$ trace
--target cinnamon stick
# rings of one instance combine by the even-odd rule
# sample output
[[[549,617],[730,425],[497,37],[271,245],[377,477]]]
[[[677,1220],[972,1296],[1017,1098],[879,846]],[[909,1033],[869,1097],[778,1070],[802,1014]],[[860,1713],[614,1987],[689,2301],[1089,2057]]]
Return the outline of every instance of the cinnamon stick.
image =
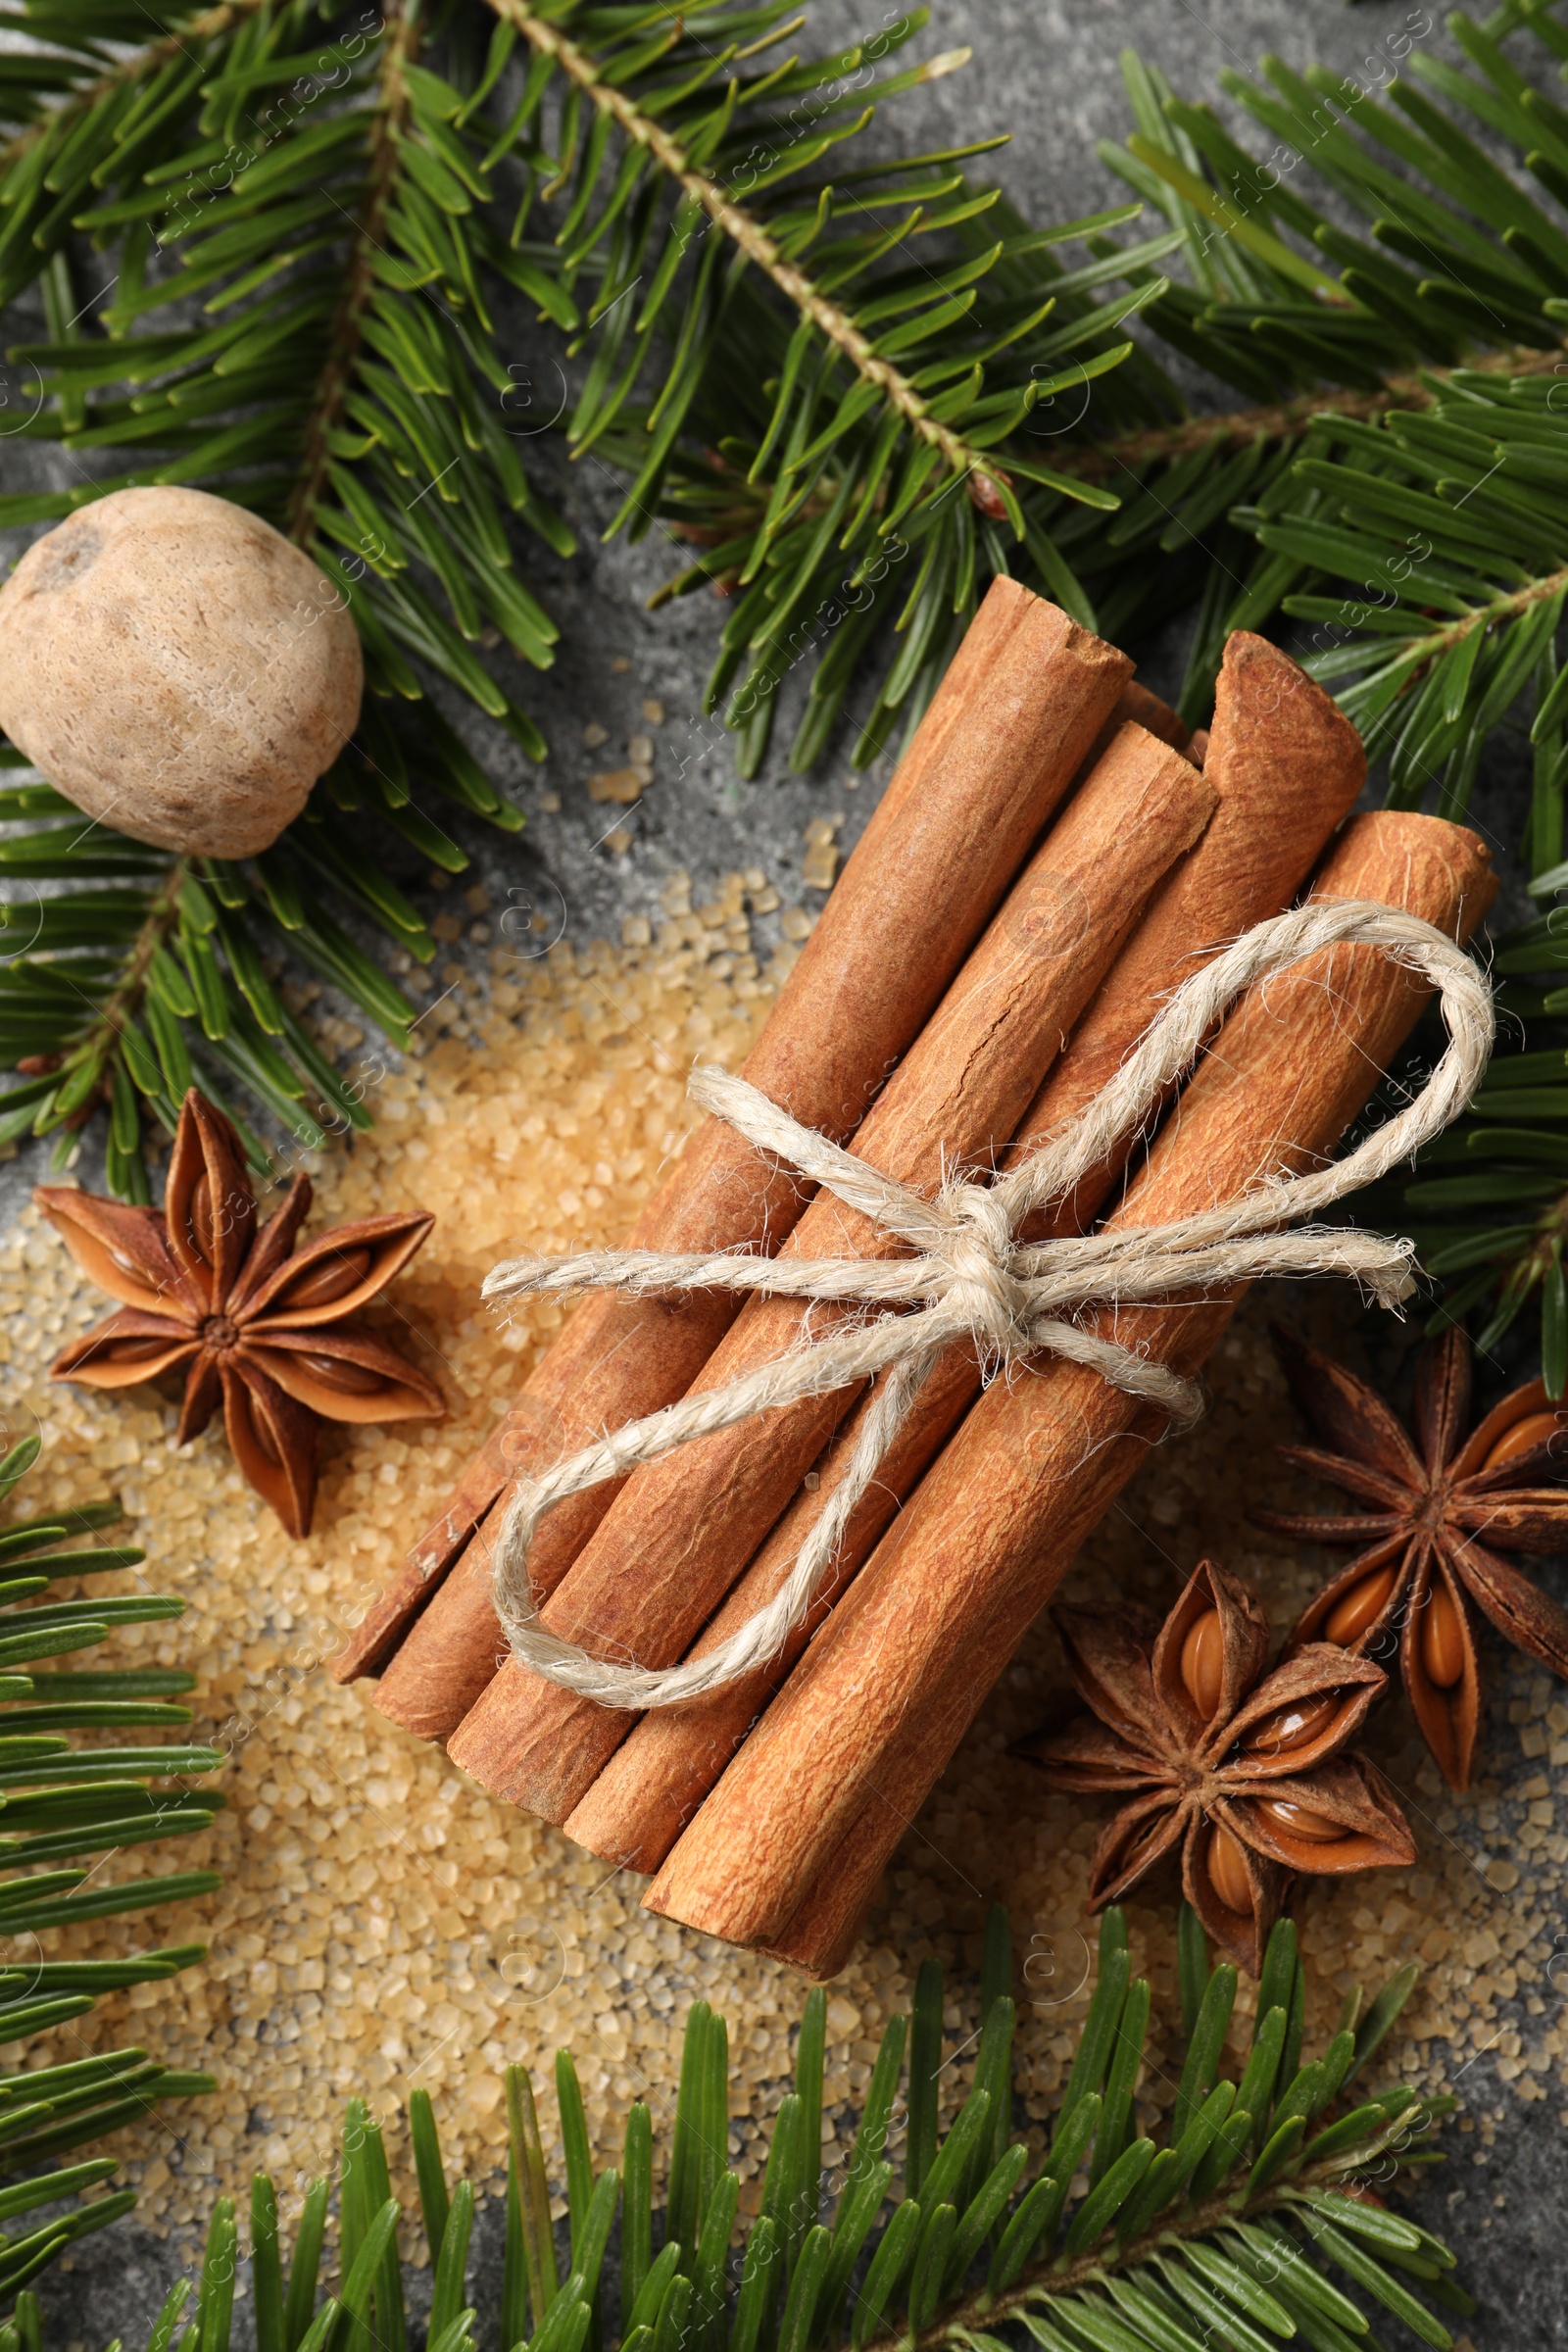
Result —
[[[703,1322],[661,1323],[664,1302],[622,1303],[613,1314],[603,1299],[580,1309],[535,1372],[512,1411],[474,1460],[448,1510],[410,1555],[405,1577],[335,1669],[339,1681],[384,1666],[377,1705],[390,1718],[425,1737],[445,1740],[474,1705],[504,1660],[505,1642],[490,1597],[491,1544],[513,1494],[511,1481],[567,1453],[602,1429],[670,1401],[690,1381],[738,1309],[731,1298],[716,1301]],[[878,843],[882,814],[914,787],[940,788],[936,752],[961,723],[967,703],[985,684],[992,656],[978,622],[971,628],[857,854]],[[533,1558],[537,1590],[552,1592],[619,1491],[608,1487],[582,1496],[552,1520]],[[1128,712],[1174,745],[1186,736],[1180,719],[1158,699],[1129,680],[1095,741],[1102,746]],[[631,1244],[659,1248],[687,1246],[653,1226],[657,1201],[632,1230]],[[769,1230],[739,1238],[754,1248],[777,1247],[792,1217],[775,1205]],[[615,1349],[638,1351],[640,1362],[628,1371]],[[389,1654],[413,1616],[402,1653]],[[1093,745],[1080,763],[1079,778],[1097,756]],[[688,1343],[678,1362],[671,1343],[684,1337]],[[716,1227],[712,1247],[733,1246]],[[448,1574],[465,1551],[460,1575]]]
[[[1287,906],[1362,788],[1366,761],[1359,737],[1332,700],[1285,655],[1261,638],[1238,631],[1228,643],[1218,684],[1207,775],[1220,799],[1211,821],[1156,891],[1028,1112],[1010,1162],[1070,1120],[1101,1093],[1168,993],[1224,940]],[[896,1513],[979,1394],[980,1372],[971,1350],[958,1349],[934,1374],[845,1534],[831,1573],[807,1618],[770,1666],[683,1706],[655,1710],[643,1716],[564,1826],[574,1841],[640,1872],[655,1872],[837,1599],[875,1548]],[[848,1465],[867,1401],[837,1432],[815,1467],[815,1487],[798,1494],[692,1653],[709,1652],[773,1597]],[[1053,1233],[1085,1231],[1122,1170],[1120,1158],[1084,1181],[1049,1223]]]
[[[775,1101],[841,1141],[848,1137],[1003,900],[1033,841],[1064,794],[1131,674],[1128,659],[1012,581],[995,582],[746,1062],[745,1074]],[[584,1301],[531,1376],[514,1406],[467,1470],[446,1510],[413,1551],[404,1576],[370,1606],[332,1669],[340,1682],[380,1668],[511,1480],[612,1427],[683,1395],[737,1309],[730,1296],[690,1294],[677,1300],[601,1296]],[[672,1250],[779,1246],[806,1202],[788,1172],[769,1167],[726,1126],[706,1121],[633,1229],[633,1246]],[[393,1718],[436,1738],[454,1727],[494,1671],[499,1635],[483,1616],[431,1642],[382,1701]],[[582,1495],[554,1515],[534,1560],[541,1589],[550,1590],[613,1498],[612,1489]]]
[[[512,1496],[510,1479],[474,1523],[450,1510],[411,1558],[409,1579],[427,1574],[432,1538],[440,1550],[442,1570],[456,1562],[448,1544],[454,1523],[469,1528],[462,1574],[447,1577],[385,1668],[376,1707],[389,1718],[426,1738],[447,1739],[476,1703],[505,1660],[505,1642],[491,1599],[492,1543]],[[648,1314],[636,1305],[611,1319],[595,1311],[589,1333],[610,1322],[600,1363],[583,1370],[584,1346],[571,1343],[576,1320],[538,1370],[478,1465],[505,1447],[514,1477],[562,1456],[617,1420],[673,1400],[666,1388],[677,1369],[665,1331],[662,1356],[649,1354]],[[612,1502],[618,1486],[579,1495],[548,1524],[531,1563],[537,1591],[553,1592]],[[1186,741],[1186,731],[1174,710],[1129,680],[1077,770],[1076,785],[1120,724],[1124,708],[1153,720],[1162,742]],[[949,668],[936,726],[944,739],[961,719],[965,694],[981,690],[984,665],[970,648],[970,630],[962,662]],[[701,1339],[704,1360],[738,1309],[734,1298],[714,1300],[705,1323],[687,1326],[692,1343],[683,1361],[689,1387]],[[751,1245],[772,1253],[799,1212],[799,1200],[769,1213],[765,1199]],[[614,1348],[641,1348],[643,1389],[627,1387],[625,1365],[611,1360]],[[687,1247],[685,1240],[648,1237],[649,1211],[629,1238],[650,1247]],[[594,1377],[607,1367],[615,1378],[596,1416]],[[336,1670],[341,1681],[356,1670],[347,1657]],[[906,761],[894,781],[906,794]],[[956,667],[963,693],[949,692]]]
[[[1133,679],[1126,684],[1118,700],[1115,715],[1118,722],[1133,721],[1190,759],[1192,765],[1201,765],[1201,761],[1191,755],[1191,735],[1177,712],[1150,690]]]
[[[970,1414],[680,1840],[646,1898],[649,1908],[738,1942],[759,1944],[816,1974],[839,1965],[883,1866],[1028,1626],[1060,1581],[1078,1546],[1158,1434],[1149,1410],[1081,1367],[1049,1359],[1037,1377],[992,1387]],[[1113,1223],[1157,1224],[1237,1196],[1259,1172],[1319,1162],[1334,1147],[1419,1013],[1427,992],[1409,974],[1371,948],[1339,948],[1248,993],[1224,1026]],[[1384,812],[1354,820],[1321,879],[1322,895],[1373,899],[1413,911],[1462,939],[1475,927],[1494,891],[1487,851],[1475,834],[1434,818]],[[1190,1374],[1203,1361],[1233,1313],[1237,1296],[1123,1313],[1113,1325],[1117,1339]]]
[[[952,1348],[935,1369],[845,1530],[832,1565],[806,1617],[770,1664],[694,1701],[643,1714],[563,1824],[568,1838],[593,1852],[641,1873],[656,1873],[837,1600],[875,1550],[892,1521],[981,1391],[980,1367],[971,1348]],[[847,1472],[870,1399],[870,1392],[833,1434],[804,1486],[689,1654],[706,1655],[773,1598],[790,1573],[804,1542]]]
[[[1132,724],[1125,725],[1051,832],[857,1135],[853,1152],[905,1185],[935,1186],[953,1164],[988,1161],[1004,1146],[1039,1081],[1158,879],[1201,829],[1215,803],[1212,789],[1180,755]],[[855,1396],[849,1389],[793,1405],[686,1446],[637,1471],[541,1614],[549,1630],[597,1653],[655,1667],[676,1663],[776,1520]],[[633,1716],[583,1699],[509,1660],[449,1743],[453,1760],[484,1786],[551,1821],[564,1821],[631,1727]],[[695,1384],[711,1389],[788,1352],[808,1324],[820,1333],[834,1318],[819,1302],[754,1297]],[[813,1201],[785,1248],[791,1256],[900,1254],[898,1242],[826,1191]]]

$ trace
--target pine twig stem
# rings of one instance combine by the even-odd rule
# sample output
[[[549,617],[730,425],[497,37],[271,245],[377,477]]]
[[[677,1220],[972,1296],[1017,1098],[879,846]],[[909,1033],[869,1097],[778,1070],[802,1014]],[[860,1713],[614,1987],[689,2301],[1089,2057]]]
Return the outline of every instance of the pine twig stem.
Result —
[[[906,374],[878,354],[848,314],[820,292],[809,276],[790,263],[761,222],[727,195],[721,185],[692,165],[680,143],[619,89],[599,78],[591,57],[555,26],[532,13],[523,0],[487,0],[496,14],[516,28],[536,52],[550,57],[600,112],[611,118],[628,139],[645,149],[675,183],[701,206],[711,220],[849,362],[863,380],[876,386],[918,437],[937,450],[953,474],[963,475],[983,468],[983,460],[958,435],[929,414],[928,405]]]
[[[1052,461],[1059,471],[1099,483],[1159,464],[1171,464],[1204,451],[1225,452],[1260,438],[1280,444],[1299,437],[1315,419],[1329,416],[1373,423],[1396,409],[1428,407],[1458,369],[1434,367],[1419,372],[1390,375],[1378,390],[1324,389],[1280,403],[1187,417],[1170,426],[1151,427],[1100,443],[1063,447]],[[1561,350],[1520,346],[1479,355],[1464,362],[1465,370],[1524,375],[1547,373],[1561,361]]]
[[[1014,2285],[994,2296],[984,2287],[954,2310],[951,2305],[937,2315],[913,2344],[893,2330],[868,2337],[864,2352],[884,2352],[897,2343],[906,2352],[938,2352],[963,2330],[989,2331],[1018,2319],[1028,2307],[1069,2296],[1107,2274],[1129,2271],[1148,2261],[1161,2240],[1203,2238],[1227,2223],[1256,2220],[1298,2198],[1300,2190],[1338,2187],[1346,2174],[1342,2163],[1263,2188],[1250,2199],[1231,2182],[1192,2207],[1173,2214],[1160,2214],[1138,2237],[1107,2246],[1102,2243],[1068,2262],[1058,2254],[1029,2268]]]
[[[1507,1278],[1508,1291],[1522,1298],[1538,1285],[1544,1283],[1562,1256],[1568,1238],[1568,1192],[1557,1194],[1537,1216],[1534,1229],[1536,1237],[1520,1254]]]
[[[1516,620],[1568,588],[1568,565],[1529,582],[1523,587],[1475,608],[1419,640],[1421,652],[1420,661],[1412,664],[1409,683],[1427,673],[1434,662],[1475,631]]]
[[[328,354],[308,426],[299,473],[289,503],[286,528],[288,537],[307,550],[315,535],[316,513],[326,482],[331,432],[341,420],[363,336],[363,315],[374,289],[373,256],[378,252],[399,171],[398,142],[410,110],[405,69],[416,60],[419,44],[417,0],[411,7],[389,0],[383,12],[387,42],[380,66],[379,101],[372,124],[364,198],[329,340]]]
[[[154,73],[185,52],[189,41],[210,41],[269,4],[267,0],[220,0],[220,4],[203,11],[179,29],[124,57],[89,84],[80,87],[24,128],[0,148],[0,172],[20,159],[39,136],[94,107],[116,90],[144,74]]]
[[[192,870],[190,859],[181,856],[171,865],[152,901],[131,947],[119,982],[77,1048],[75,1057],[78,1063],[91,1058],[103,1066],[122,1035],[124,1020],[133,1018],[140,1005],[154,956],[178,925],[180,893]]]

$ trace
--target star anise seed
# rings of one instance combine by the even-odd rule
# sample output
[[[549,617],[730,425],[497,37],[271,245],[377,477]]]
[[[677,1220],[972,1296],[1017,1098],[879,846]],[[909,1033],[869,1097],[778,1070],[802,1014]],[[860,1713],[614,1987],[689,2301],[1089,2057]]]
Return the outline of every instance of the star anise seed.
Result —
[[[1255,1975],[1294,1873],[1334,1875],[1412,1862],[1416,1847],[1387,1782],[1364,1756],[1345,1752],[1387,1679],[1373,1663],[1326,1643],[1308,1644],[1265,1675],[1269,1631],[1263,1611],[1248,1588],[1208,1561],[1199,1565],[1163,1626],[1127,1609],[1054,1608],[1077,1690],[1094,1718],[1024,1742],[1019,1752],[1042,1766],[1054,1788],[1120,1799],[1091,1857],[1089,1894],[1094,1911],[1119,1900],[1163,1859],[1179,1850],[1183,1887],[1209,1936]]]
[[[395,1213],[340,1226],[294,1250],[313,1194],[309,1177],[297,1175],[272,1217],[261,1225],[239,1144],[228,1120],[193,1089],[182,1105],[171,1158],[163,1214],[64,1188],[38,1188],[32,1196],[95,1285],[122,1302],[122,1309],[60,1352],[51,1376],[110,1392],[186,1369],[177,1444],[201,1434],[221,1400],[228,1443],[241,1471],[296,1539],[309,1533],[316,1490],[318,1430],[321,1420],[364,1423],[445,1416],[439,1388],[378,1334],[351,1318],[380,1293],[421,1246],[435,1221],[426,1211]]]
[[[1518,1389],[1468,1432],[1472,1379],[1469,1342],[1455,1326],[1422,1348],[1417,1358],[1412,1436],[1376,1392],[1334,1360],[1278,1329],[1274,1340],[1296,1406],[1326,1447],[1281,1446],[1281,1457],[1351,1494],[1368,1507],[1360,1512],[1324,1517],[1253,1512],[1256,1525],[1298,1540],[1356,1548],[1356,1559],[1318,1593],[1291,1634],[1287,1650],[1325,1641],[1390,1663],[1397,1651],[1404,1687],[1427,1743],[1448,1782],[1458,1791],[1469,1787],[1481,1712],[1476,1608],[1515,1646],[1559,1678],[1568,1676],[1568,1615],[1499,1553],[1568,1550],[1568,1494],[1533,1483],[1568,1471],[1568,1415],[1554,1411],[1540,1381]]]

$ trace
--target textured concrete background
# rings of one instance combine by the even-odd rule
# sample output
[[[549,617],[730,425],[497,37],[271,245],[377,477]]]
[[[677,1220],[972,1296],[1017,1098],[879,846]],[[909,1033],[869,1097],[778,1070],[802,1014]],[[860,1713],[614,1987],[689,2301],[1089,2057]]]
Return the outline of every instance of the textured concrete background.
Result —
[[[490,735],[479,748],[529,814],[520,841],[476,833],[469,840],[493,900],[538,909],[574,939],[618,931],[624,915],[654,910],[662,881],[677,865],[692,871],[699,901],[724,870],[760,862],[783,887],[800,874],[803,827],[813,814],[844,815],[843,844],[853,843],[885,778],[887,761],[854,786],[841,757],[810,781],[784,776],[779,753],[758,782],[739,784],[722,732],[696,716],[721,615],[707,596],[649,615],[644,598],[675,566],[663,544],[598,546],[619,491],[596,463],[569,468],[548,435],[527,452],[579,529],[583,552],[569,564],[541,563],[537,581],[564,628],[559,665],[527,697],[554,747],[545,770],[529,769],[509,745]],[[1159,64],[1186,95],[1211,95],[1224,66],[1249,68],[1265,49],[1351,72],[1391,34],[1432,19],[1396,0],[1348,9],[1330,0],[941,0],[920,53],[972,41],[977,54],[969,70],[900,102],[879,133],[908,150],[1008,130],[1013,140],[993,165],[1008,195],[1042,223],[1120,200],[1126,192],[1093,153],[1096,138],[1125,135],[1129,121],[1115,60],[1127,44]],[[1513,2103],[1486,2175],[1440,2174],[1422,2193],[1423,2219],[1447,2232],[1481,2307],[1470,2332],[1480,2352],[1532,2352],[1568,2343],[1560,2281],[1564,2205],[1560,2125],[1551,2100],[1531,2110]],[[43,2289],[53,2341],[100,2344],[116,2333],[138,2345],[174,2269],[170,2252],[130,2225],[89,2244],[72,2277],[51,2276]],[[588,802],[584,780],[593,769],[619,763],[649,696],[665,706],[656,737],[656,784],[627,820],[633,845],[618,856],[601,838],[622,812]],[[1507,761],[1483,778],[1473,816],[1504,858],[1518,835],[1521,776]],[[885,20],[880,0],[835,0],[813,12],[816,43],[867,36]],[[554,404],[555,357],[535,328],[517,319],[517,360],[546,415]],[[1180,674],[1180,632],[1140,654],[1148,683],[1169,688]],[[0,1214],[8,1214],[40,1168],[32,1153],[0,1170]],[[25,476],[6,451],[7,487],[54,476],[48,455],[36,453]],[[580,738],[586,720],[605,726],[610,741],[590,751]],[[1454,54],[1446,33],[1435,27],[1425,42],[1436,54]],[[786,746],[792,731],[786,707],[775,739]],[[1484,2082],[1485,2104],[1495,2104],[1496,2083]]]

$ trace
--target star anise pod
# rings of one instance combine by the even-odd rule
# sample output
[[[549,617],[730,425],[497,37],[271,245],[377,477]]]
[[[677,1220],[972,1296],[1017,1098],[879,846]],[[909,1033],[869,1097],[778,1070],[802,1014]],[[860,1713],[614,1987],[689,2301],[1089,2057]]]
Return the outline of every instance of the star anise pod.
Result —
[[[308,1534],[316,1492],[318,1429],[322,1420],[361,1423],[444,1416],[446,1403],[434,1382],[353,1315],[378,1295],[420,1247],[435,1221],[426,1211],[395,1213],[345,1224],[294,1249],[313,1197],[310,1178],[297,1174],[272,1217],[260,1224],[241,1150],[228,1120],[193,1089],[184,1100],[172,1148],[162,1213],[64,1188],[38,1188],[33,1197],[92,1281],[123,1306],[58,1355],[51,1376],[103,1390],[126,1388],[183,1368],[186,1378],[176,1444],[203,1432],[221,1400],[229,1447],[245,1477],[296,1539]]]
[[[1568,1676],[1568,1615],[1499,1553],[1568,1550],[1568,1494],[1535,1483],[1568,1469],[1568,1416],[1553,1410],[1540,1381],[1518,1389],[1470,1431],[1471,1361],[1468,1338],[1455,1326],[1423,1348],[1417,1359],[1412,1435],[1375,1391],[1334,1360],[1280,1330],[1273,1335],[1293,1398],[1326,1448],[1280,1446],[1283,1458],[1340,1488],[1369,1507],[1333,1518],[1253,1512],[1257,1525],[1299,1540],[1356,1547],[1356,1559],[1319,1592],[1294,1629],[1287,1647],[1326,1642],[1392,1663],[1395,1653],[1422,1734],[1450,1786],[1462,1791],[1469,1784],[1481,1710],[1476,1607],[1512,1644],[1559,1677]]]
[[[1265,1676],[1269,1624],[1253,1593],[1211,1562],[1202,1562],[1162,1626],[1127,1607],[1053,1609],[1077,1690],[1094,1717],[1025,1742],[1020,1752],[1042,1766],[1054,1788],[1120,1799],[1091,1857],[1089,1894],[1095,1911],[1120,1898],[1179,1847],[1183,1888],[1209,1936],[1255,1975],[1293,1874],[1342,1874],[1413,1861],[1414,1839],[1390,1788],[1368,1759],[1345,1750],[1387,1680],[1376,1664],[1326,1644],[1308,1644]]]

